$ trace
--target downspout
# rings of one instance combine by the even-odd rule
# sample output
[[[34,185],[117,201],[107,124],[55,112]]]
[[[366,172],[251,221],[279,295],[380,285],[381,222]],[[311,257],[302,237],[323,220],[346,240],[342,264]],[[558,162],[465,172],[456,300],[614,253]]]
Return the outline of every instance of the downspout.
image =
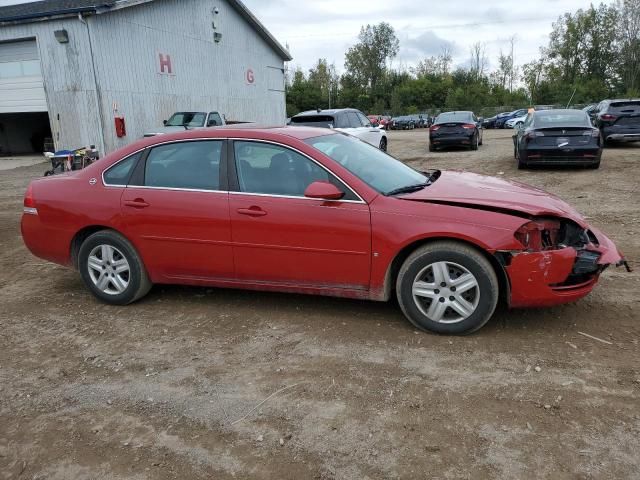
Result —
[[[95,94],[94,99],[96,104],[98,115],[98,121],[100,133],[99,143],[99,147],[100,156],[104,156],[107,155],[104,132],[104,122],[103,111],[101,101],[101,97],[98,86],[94,55],[93,53],[92,42],[88,22],[83,18],[82,13],[78,13],[78,18],[80,22],[84,24],[86,28],[89,48],[90,52],[94,89]]]

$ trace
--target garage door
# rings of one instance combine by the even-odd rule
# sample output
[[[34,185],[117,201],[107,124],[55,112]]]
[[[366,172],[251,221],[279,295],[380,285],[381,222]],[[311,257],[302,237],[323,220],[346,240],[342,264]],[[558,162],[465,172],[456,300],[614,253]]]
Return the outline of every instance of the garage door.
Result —
[[[5,43],[0,43],[0,113],[27,112],[47,112],[47,107],[36,40]]]

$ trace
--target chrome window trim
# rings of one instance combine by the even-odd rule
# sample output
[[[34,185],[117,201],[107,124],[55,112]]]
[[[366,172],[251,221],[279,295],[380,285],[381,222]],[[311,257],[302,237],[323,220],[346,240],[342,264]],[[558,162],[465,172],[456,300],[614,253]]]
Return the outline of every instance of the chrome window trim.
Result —
[[[365,204],[366,206],[366,202],[358,200],[348,200],[336,199],[338,200],[330,199],[312,198],[301,196],[284,195],[272,194],[256,193],[233,191],[227,192],[232,195],[258,196],[263,197],[286,198],[291,199],[311,201],[324,202],[344,203]]]
[[[133,185],[128,185],[124,188],[148,189],[153,190],[158,190],[181,191],[195,192],[208,193],[221,193],[226,194],[231,192],[224,190],[218,190],[196,189],[191,188],[171,187],[145,186]]]
[[[132,156],[144,150],[174,143],[180,143],[196,141],[219,141],[223,142],[227,140],[227,138],[217,137],[197,137],[199,138],[176,140],[170,140],[147,146],[135,151],[106,168],[101,175],[103,186],[108,187],[128,187],[129,185],[106,184],[104,180],[104,173],[118,164]],[[178,190],[197,191],[204,191],[208,192],[213,191],[219,191],[217,190],[206,190],[190,189],[167,187],[157,187],[135,186],[130,187],[145,188],[154,188]],[[224,161],[221,157],[220,162]]]
[[[350,190],[359,200],[332,200],[333,201],[341,202],[358,203],[367,204],[358,193],[346,182],[338,175],[308,155],[294,147],[277,142],[269,140],[230,137],[228,140],[264,143],[279,146],[293,151],[308,159],[336,178]],[[244,192],[228,192],[234,194],[239,194],[265,196],[313,200],[330,201],[330,200],[316,199],[309,199],[309,197],[258,193]],[[235,150],[234,152],[234,161],[235,159]]]
[[[308,155],[295,148],[276,141],[249,138],[233,137],[198,137],[194,138],[177,140],[170,140],[147,146],[135,151],[114,163],[102,171],[101,176],[102,182],[104,187],[133,188],[138,188],[158,190],[181,191],[186,191],[210,193],[223,193],[269,197],[299,199],[306,200],[328,202],[326,201],[359,204],[367,204],[357,192],[346,182],[342,178]],[[211,141],[224,141],[228,140],[239,141],[250,141],[270,144],[286,148],[295,152],[310,160],[342,182],[359,200],[337,200],[315,199],[302,196],[294,196],[271,194],[243,192],[238,192],[223,190],[210,190],[167,187],[107,184],[104,180],[104,173],[118,164],[132,156],[145,150],[168,144],[210,140]]]

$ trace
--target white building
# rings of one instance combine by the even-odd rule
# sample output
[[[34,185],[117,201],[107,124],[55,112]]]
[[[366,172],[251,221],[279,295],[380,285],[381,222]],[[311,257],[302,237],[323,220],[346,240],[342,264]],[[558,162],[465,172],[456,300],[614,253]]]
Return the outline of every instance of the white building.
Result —
[[[95,144],[104,154],[141,137],[145,130],[156,128],[175,111],[219,111],[229,120],[281,124],[285,122],[284,63],[292,58],[240,0],[47,0],[0,8],[0,153],[23,153],[41,150],[44,139],[51,136],[57,149]],[[118,137],[115,125],[115,117],[124,118],[126,136]]]

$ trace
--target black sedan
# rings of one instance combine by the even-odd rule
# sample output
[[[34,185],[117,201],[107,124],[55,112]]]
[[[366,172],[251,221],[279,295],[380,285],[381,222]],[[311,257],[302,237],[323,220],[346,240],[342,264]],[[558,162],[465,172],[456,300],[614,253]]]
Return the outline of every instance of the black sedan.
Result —
[[[434,123],[429,130],[429,151],[432,152],[439,148],[452,146],[467,147],[472,150],[477,150],[479,145],[483,144],[482,124],[472,112],[468,111],[443,112],[435,119]]]
[[[581,110],[568,109],[536,111],[528,115],[523,125],[516,129],[516,133],[513,137],[514,145],[514,155],[517,161],[519,170],[530,165],[572,165],[599,168],[602,150],[602,139],[599,130],[593,126],[587,113]]]
[[[417,128],[415,122],[410,116],[400,116],[392,118],[391,123],[391,129],[398,130],[405,130]]]

